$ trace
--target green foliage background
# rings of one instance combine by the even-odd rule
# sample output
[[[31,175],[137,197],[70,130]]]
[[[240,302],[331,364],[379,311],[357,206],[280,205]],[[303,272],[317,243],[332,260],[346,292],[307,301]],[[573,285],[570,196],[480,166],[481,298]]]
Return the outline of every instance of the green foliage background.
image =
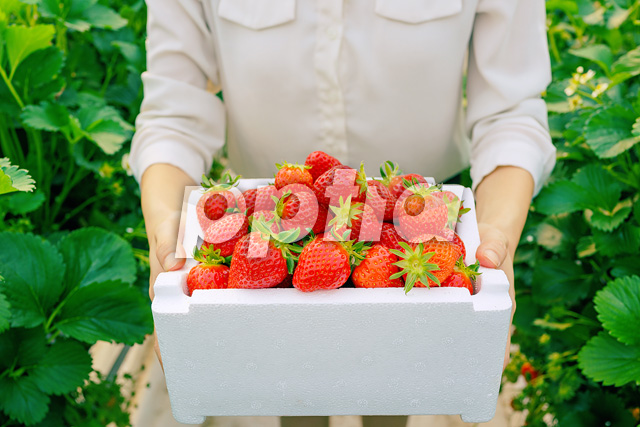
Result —
[[[127,152],[142,97],[140,74],[145,68],[145,9],[143,0],[0,0],[0,195],[0,276],[0,425],[105,425],[112,421],[128,426],[127,404],[116,384],[98,376],[88,380],[92,361],[86,349],[99,339],[128,343],[140,342],[152,328],[147,295],[148,253],[137,185],[130,175]],[[558,150],[558,163],[552,177],[534,203],[516,258],[517,304],[514,341],[520,349],[505,372],[505,380],[517,381],[525,363],[532,365],[538,376],[527,375],[527,386],[513,402],[514,408],[527,411],[528,426],[637,426],[640,401],[640,264],[637,260],[640,249],[640,96],[640,1],[631,0],[547,0],[548,32],[554,80],[544,95],[550,112],[550,129]],[[100,406],[100,400],[117,402],[109,407]],[[217,174],[222,166],[216,161],[213,172]]]

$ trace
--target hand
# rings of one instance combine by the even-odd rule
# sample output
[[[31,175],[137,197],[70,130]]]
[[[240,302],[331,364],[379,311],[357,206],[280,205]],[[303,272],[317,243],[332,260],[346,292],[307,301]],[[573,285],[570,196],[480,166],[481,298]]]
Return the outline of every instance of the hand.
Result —
[[[481,243],[475,255],[481,266],[489,268],[497,268],[502,270],[506,275],[510,285],[509,292],[512,302],[511,319],[510,324],[512,324],[516,306],[514,284],[514,278],[513,261],[509,249],[509,241],[505,233],[496,227],[486,223],[479,223],[478,225]],[[506,367],[510,358],[511,326],[510,325],[503,366],[503,371]]]
[[[185,258],[177,258],[175,253],[185,187],[195,185],[192,179],[180,169],[166,164],[154,164],[145,171],[141,182],[142,206],[149,243],[150,282],[149,295],[152,301],[154,297],[153,286],[160,272],[181,269],[185,262]],[[154,330],[154,347],[161,365],[162,361],[158,345],[157,337]]]

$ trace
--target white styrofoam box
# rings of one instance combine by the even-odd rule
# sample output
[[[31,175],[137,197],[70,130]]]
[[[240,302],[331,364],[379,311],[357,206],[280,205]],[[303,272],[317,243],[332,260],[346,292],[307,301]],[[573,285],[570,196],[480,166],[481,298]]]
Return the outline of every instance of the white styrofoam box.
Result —
[[[349,288],[304,293],[294,288],[196,290],[190,298],[185,292],[190,260],[182,270],[160,274],[154,286],[155,296],[152,307],[173,414],[181,423],[202,423],[207,416],[360,415],[405,415],[460,414],[464,422],[482,422],[490,420],[495,413],[512,306],[507,278],[502,271],[482,268],[474,296],[459,288],[414,288],[406,296],[402,288],[361,289]],[[445,185],[444,189],[458,194],[470,210],[456,227],[467,248],[467,263],[473,263],[479,242],[472,191],[460,186]],[[196,242],[199,229],[194,207],[202,192],[193,191],[189,200],[184,244],[188,254]],[[241,180],[239,188],[243,190],[264,184],[267,180]]]

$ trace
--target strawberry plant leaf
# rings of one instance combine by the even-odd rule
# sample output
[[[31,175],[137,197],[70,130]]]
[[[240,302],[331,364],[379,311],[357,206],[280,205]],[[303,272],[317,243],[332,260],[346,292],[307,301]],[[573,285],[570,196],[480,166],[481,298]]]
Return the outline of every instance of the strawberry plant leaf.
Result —
[[[588,295],[589,287],[583,274],[582,268],[572,261],[568,260],[544,260],[537,264],[533,276],[533,285],[532,293],[535,301],[542,305],[551,305],[559,303],[570,303],[583,299]]]
[[[7,197],[7,206],[10,213],[17,214],[24,214],[32,212],[40,208],[45,201],[46,197],[41,191],[38,190],[32,193],[21,192],[13,194]]]
[[[69,127],[70,116],[68,110],[63,105],[50,103],[51,102],[44,102],[38,105],[29,105],[22,112],[21,117],[23,124],[29,127],[53,132],[62,130]]]
[[[640,45],[634,49],[629,51],[614,62],[612,66],[612,71],[613,75],[612,80],[612,84],[617,84],[637,75],[640,74]]]
[[[79,288],[67,298],[55,326],[62,332],[75,339],[92,344],[99,340],[114,341],[131,345],[142,342],[146,334],[152,333],[153,325],[148,299],[144,298],[138,289],[118,281],[106,281],[92,284]]]
[[[611,210],[602,209],[588,210],[585,211],[585,218],[589,224],[598,229],[605,231],[611,231],[621,225],[629,215],[631,212],[631,207],[632,199],[627,199],[616,204],[616,206]]]
[[[542,189],[540,193],[534,201],[536,211],[546,215],[554,215],[562,213],[569,213],[578,211],[584,209],[589,202],[589,193],[576,183],[569,181],[557,181]]]
[[[10,309],[10,305],[5,295],[0,292],[0,333],[4,332],[9,327],[11,314]],[[0,281],[4,280],[0,276]]]
[[[64,56],[62,51],[56,47],[51,46],[37,51],[32,54],[23,61],[18,67],[13,80],[14,85],[30,92],[35,88],[48,84],[57,77],[62,67],[64,60]]]
[[[79,121],[84,136],[95,143],[107,154],[113,154],[119,150],[124,142],[130,137],[132,128],[128,123],[124,122],[116,110],[111,107],[87,107],[80,110],[76,115]]]
[[[638,333],[638,325],[640,325],[640,276],[618,278],[611,282],[604,288],[597,293],[594,299],[595,309],[599,313],[598,318],[609,332],[613,336],[623,343],[628,344],[640,344],[640,336]]]
[[[596,230],[593,231],[593,240],[599,253],[605,256],[613,257],[622,254],[637,254],[640,246],[640,227],[636,227],[629,223],[625,223],[611,232],[607,232]]]
[[[19,377],[0,377],[0,408],[9,418],[25,425],[32,425],[43,420],[48,411],[50,399],[45,393],[40,390],[35,380],[27,376]]]
[[[618,387],[631,382],[640,382],[640,345],[627,345],[615,339],[615,338],[603,331],[596,336],[590,339],[578,354],[578,364],[584,375],[596,381],[601,382],[605,385],[614,385]]]
[[[595,209],[601,208],[612,211],[621,198],[622,186],[619,181],[615,180],[612,175],[599,164],[592,163],[583,167],[574,174],[572,181],[589,194],[589,200],[584,206]]]
[[[610,158],[615,157],[631,148],[640,141],[640,136],[632,134],[632,128],[636,118],[634,113],[619,105],[608,108],[603,108],[596,111],[587,121],[584,132],[584,136],[588,145],[599,158]]]
[[[17,369],[23,367],[28,367],[38,364],[42,359],[46,352],[46,338],[42,327],[37,327],[28,329],[22,328],[12,328],[1,334],[0,335],[0,367],[7,369]]]
[[[4,36],[6,43],[6,49],[10,67],[10,77],[12,78],[18,66],[24,59],[37,50],[43,49],[49,46],[54,35],[55,31],[53,25],[37,25],[30,27],[14,25],[9,26],[5,29]]]
[[[608,46],[600,44],[594,44],[578,49],[570,49],[568,52],[572,55],[589,60],[596,63],[608,76],[612,65],[614,58],[610,48]]]
[[[12,315],[12,326],[20,326],[31,327],[36,326],[44,322],[49,314],[51,309],[58,300],[64,289],[62,282],[65,266],[62,257],[53,245],[39,237],[29,234],[22,234],[3,232],[0,236],[0,273],[5,279],[0,285],[0,289],[5,295],[11,305]]]
[[[83,385],[84,380],[89,378],[89,374],[92,370],[92,358],[82,344],[75,341],[56,341],[48,350],[44,358],[29,374],[37,383],[39,388],[46,393],[59,395],[70,392]]]
[[[136,267],[133,252],[130,244],[122,238],[103,229],[92,227],[88,227],[73,231],[58,242],[58,248],[67,265],[65,277],[65,284],[67,288],[67,292],[77,287],[84,287],[96,282],[115,281],[121,281],[127,284],[134,283],[136,276]]]
[[[0,195],[17,191],[30,192],[35,188],[34,181],[28,173],[28,171],[23,169],[19,169],[17,165],[11,165],[9,158],[0,158]]]
[[[77,19],[76,22],[87,22],[90,26],[98,28],[104,28],[116,30],[125,26],[128,21],[120,16],[117,12],[110,8],[99,4],[94,4],[87,8],[86,8],[82,14],[82,18]],[[97,3],[97,0],[93,1],[93,0],[88,3]]]

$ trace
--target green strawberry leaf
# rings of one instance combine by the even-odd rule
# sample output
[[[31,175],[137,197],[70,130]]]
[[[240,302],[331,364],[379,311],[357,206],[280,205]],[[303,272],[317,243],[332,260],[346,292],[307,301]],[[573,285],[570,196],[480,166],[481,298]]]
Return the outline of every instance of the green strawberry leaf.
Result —
[[[107,154],[114,154],[121,148],[123,143],[130,137],[131,133],[132,127],[121,118],[115,109],[111,107],[87,107],[82,109],[76,114],[83,132],[83,135],[95,143]]]
[[[640,276],[618,278],[611,282],[604,288],[597,293],[594,299],[595,309],[599,313],[598,318],[609,332],[613,336],[623,343],[628,344],[640,344],[640,336],[638,333],[638,325],[640,325]]]
[[[115,281],[121,281],[127,284],[133,283],[136,278],[136,267],[134,255],[130,244],[122,238],[106,230],[94,227],[86,227],[72,232],[60,240],[57,246],[67,266],[65,277],[66,292],[68,292],[77,287],[84,287],[96,282]]]
[[[70,116],[67,108],[62,105],[56,103],[56,104],[45,101],[38,105],[28,105],[22,112],[21,117],[23,124],[29,127],[53,132],[62,130],[69,127]]]
[[[613,75],[612,80],[612,84],[617,84],[637,75],[640,74],[640,45],[634,49],[629,51],[614,62],[612,66],[612,71]]]
[[[620,200],[622,189],[621,183],[599,164],[590,163],[578,170],[573,176],[572,181],[583,189],[583,191],[588,192],[588,200],[585,204],[585,207],[596,209],[605,209],[612,212]]]
[[[35,182],[28,173],[28,171],[23,169],[19,169],[18,166],[11,164],[9,158],[0,158],[0,195],[17,191],[30,192],[35,188]]]
[[[0,292],[0,333],[1,333],[8,329],[10,324],[11,311],[10,310],[10,304],[5,295]],[[0,276],[0,281],[4,280]]]
[[[120,16],[117,12],[110,8],[99,4],[93,4],[93,5],[85,9],[81,18],[78,18],[74,21],[76,25],[88,24],[93,27],[100,28],[104,28],[114,30],[124,27],[128,21]],[[93,0],[89,3],[96,3],[98,2]]]
[[[619,105],[615,105],[612,107],[599,109],[587,120],[585,128],[584,136],[588,145],[599,158],[610,158],[615,157],[631,148],[640,141],[640,136],[632,134],[632,130],[636,118],[634,113]]]
[[[54,26],[50,25],[37,25],[29,27],[13,25],[6,27],[4,34],[6,45],[6,49],[10,67],[10,80],[11,80],[19,64],[32,53],[38,50],[43,49],[49,46],[54,35],[55,31]]]
[[[534,202],[535,210],[545,215],[554,215],[562,213],[569,213],[578,211],[584,209],[589,202],[589,193],[579,185],[570,181],[557,181],[544,188],[536,198]]]
[[[600,44],[594,44],[578,49],[570,49],[569,52],[572,55],[586,59],[587,59],[595,63],[608,75],[612,65],[614,58],[610,48],[608,46]]]
[[[46,198],[43,192],[38,190],[32,193],[20,192],[11,195],[7,197],[8,204],[7,202],[8,211],[14,214],[24,214],[32,212],[38,209],[44,202]]]
[[[575,302],[584,298],[588,295],[589,285],[581,267],[571,260],[544,260],[537,263],[533,276],[532,294],[536,302],[542,305],[551,305],[559,303],[570,303]]]
[[[640,246],[640,227],[634,226],[628,222],[623,224],[612,232],[606,232],[597,230],[593,230],[593,240],[596,246],[597,251],[602,255],[610,257],[614,257],[621,254],[637,254]]]
[[[57,77],[61,70],[64,60],[64,55],[62,51],[56,47],[51,46],[37,51],[32,54],[21,63],[16,71],[13,83],[17,86],[30,93],[35,88],[48,84]]]
[[[45,357],[30,373],[30,377],[34,379],[37,383],[39,388],[46,393],[59,395],[70,392],[83,385],[85,379],[88,379],[89,374],[92,370],[92,358],[85,348],[80,343],[73,341],[56,341],[48,350]]]
[[[62,281],[64,275],[65,267],[62,257],[55,247],[40,237],[29,234],[22,234],[3,232],[0,236],[0,273],[5,279],[0,285],[0,289],[5,295],[11,305],[12,313],[12,326],[19,326],[32,327],[43,323],[58,300],[64,289]]]
[[[596,381],[601,382],[605,385],[612,385],[619,387],[631,382],[640,382],[640,345],[626,345],[603,331],[596,336],[590,339],[578,354],[578,364],[584,375]]]
[[[25,425],[32,425],[43,420],[48,411],[50,399],[45,393],[40,390],[35,380],[27,376],[15,377],[8,377],[0,377],[0,409],[13,420]]]
[[[92,344],[99,340],[114,341],[131,345],[142,342],[146,334],[152,333],[153,327],[152,317],[148,301],[136,288],[117,281],[95,283],[79,288],[68,297],[61,311],[55,327],[72,338]]]
[[[0,335],[0,367],[7,369],[17,369],[23,367],[30,367],[39,363],[43,358],[46,352],[46,339],[43,327],[38,327],[29,329],[21,328],[11,328]]]
[[[586,219],[589,224],[598,229],[605,231],[611,231],[613,230],[622,224],[632,211],[631,207],[632,203],[632,199],[627,199],[618,203],[611,211],[601,208],[594,210],[587,209],[585,212]]]
[[[560,379],[554,382],[554,386],[557,386],[556,393],[556,400],[559,402],[567,401],[573,398],[578,390],[585,382],[582,376],[578,371],[577,367],[573,367],[569,368],[564,368]]]

